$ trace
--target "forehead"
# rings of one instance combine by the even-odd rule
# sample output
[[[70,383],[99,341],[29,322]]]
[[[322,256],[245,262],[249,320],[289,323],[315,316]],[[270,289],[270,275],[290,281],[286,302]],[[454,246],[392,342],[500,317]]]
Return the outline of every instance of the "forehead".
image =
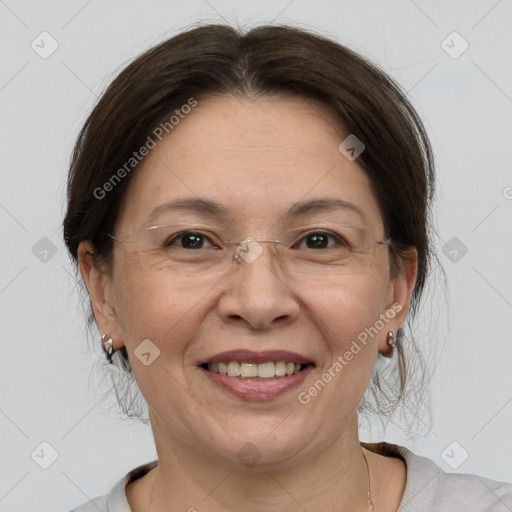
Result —
[[[245,99],[223,96],[199,100],[198,105],[173,128],[144,159],[135,172],[125,196],[118,226],[140,226],[157,207],[177,199],[206,198],[225,207],[232,221],[248,222],[254,227],[285,213],[296,203],[319,198],[333,199],[353,204],[362,211],[367,224],[379,229],[381,221],[378,205],[372,192],[370,180],[356,161],[349,161],[337,148],[347,135],[336,116],[328,109],[319,103],[296,97],[281,97]]]

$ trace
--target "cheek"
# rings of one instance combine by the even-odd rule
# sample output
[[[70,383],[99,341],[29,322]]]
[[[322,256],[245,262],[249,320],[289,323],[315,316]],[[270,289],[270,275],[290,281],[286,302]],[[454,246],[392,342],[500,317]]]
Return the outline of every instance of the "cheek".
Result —
[[[333,349],[342,350],[363,331],[373,325],[379,318],[385,298],[388,283],[384,277],[378,274],[367,273],[348,276],[339,282],[320,287],[316,289],[310,289],[307,294],[307,307],[319,317],[318,322],[319,327],[325,326],[324,339],[330,340]]]
[[[375,329],[376,323],[381,327],[380,316],[387,282],[378,275],[361,274],[357,276],[353,275],[343,281],[322,290],[311,291],[308,296],[308,303],[317,317],[312,319],[320,331],[320,336],[323,341],[324,363],[319,375],[334,384],[326,386],[322,393],[327,400],[337,404],[343,410],[350,406],[356,406],[366,389],[372,374],[378,349],[378,341],[383,336],[382,329]]]
[[[123,341],[127,349],[136,381],[144,398],[153,409],[158,411],[173,410],[184,410],[187,394],[183,392],[184,382],[189,378],[184,363],[190,341],[194,336],[201,321],[202,310],[198,295],[191,292],[189,287],[177,288],[160,277],[153,278],[139,272],[126,272],[116,293],[117,317],[123,333]],[[150,353],[148,358],[144,363],[144,353]]]
[[[124,333],[124,341],[129,351],[133,352],[143,340],[149,339],[159,348],[164,358],[171,357],[175,360],[181,359],[183,348],[197,327],[197,313],[201,307],[196,287],[182,285],[178,287],[172,282],[168,282],[161,276],[149,276],[139,269],[125,270],[119,285],[116,290],[116,308],[117,320]]]

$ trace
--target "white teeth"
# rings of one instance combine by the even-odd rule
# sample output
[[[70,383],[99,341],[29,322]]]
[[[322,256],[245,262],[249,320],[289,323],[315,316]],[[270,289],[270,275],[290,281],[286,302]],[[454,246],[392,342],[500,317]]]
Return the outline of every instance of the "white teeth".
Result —
[[[236,376],[240,376],[241,374],[241,368],[239,363],[235,362],[229,362],[228,365],[228,376],[234,377]]]
[[[276,363],[275,364],[275,375],[281,377],[286,375],[286,363],[284,362],[278,362]]]
[[[241,377],[244,378],[250,377],[254,377],[258,376],[258,365],[253,363],[243,363],[239,366],[241,366]]]
[[[276,376],[275,370],[275,366],[273,362],[270,362],[266,363],[258,364],[258,377],[263,378],[270,378]]]
[[[279,362],[251,363],[239,363],[235,361],[228,361],[230,362],[209,363],[207,367],[209,371],[223,375],[245,379],[257,380],[294,375],[300,372],[302,365],[291,362],[277,361]]]

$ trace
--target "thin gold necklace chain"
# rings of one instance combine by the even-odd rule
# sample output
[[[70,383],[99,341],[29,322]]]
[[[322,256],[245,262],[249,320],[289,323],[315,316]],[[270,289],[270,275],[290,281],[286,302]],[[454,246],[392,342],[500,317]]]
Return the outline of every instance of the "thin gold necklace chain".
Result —
[[[366,456],[361,448],[361,451],[364,459],[367,471],[367,497],[369,510],[374,511],[374,507],[372,499],[370,478],[369,467]],[[153,484],[150,499],[150,505],[149,512],[152,512],[153,495],[156,482],[159,472],[159,466],[157,466],[156,475]]]
[[[369,467],[366,456],[365,456],[364,452],[361,447],[361,452],[364,458],[367,470],[367,485],[368,489],[367,490],[367,494],[369,510],[374,511],[374,507],[371,494],[371,489],[370,478]]]

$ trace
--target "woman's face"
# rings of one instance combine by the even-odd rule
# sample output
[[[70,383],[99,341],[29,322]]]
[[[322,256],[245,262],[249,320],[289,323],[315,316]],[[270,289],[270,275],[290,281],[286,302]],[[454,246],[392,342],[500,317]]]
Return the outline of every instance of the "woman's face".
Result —
[[[157,251],[158,247],[114,242],[113,274],[101,284],[106,303],[94,306],[99,328],[113,337],[116,350],[126,345],[138,386],[149,405],[156,441],[186,446],[199,455],[233,465],[251,462],[274,465],[296,462],[327,448],[357,426],[355,411],[369,383],[378,351],[387,353],[386,334],[403,324],[415,278],[414,272],[390,279],[388,246],[372,243],[385,237],[382,218],[368,179],[356,160],[350,161],[338,147],[349,134],[342,132],[332,114],[322,106],[300,98],[283,98],[244,100],[226,96],[202,100],[142,162],[127,191],[115,233],[119,239],[158,240],[157,230],[148,238],[136,238],[142,227],[173,223],[195,232],[174,241],[170,252]],[[251,246],[252,257],[228,264],[220,274],[200,254],[218,258],[221,240],[280,239],[293,231],[298,242],[284,255],[267,242]],[[356,240],[365,240],[364,251],[339,261],[335,242],[324,233],[343,233],[349,223]],[[272,375],[272,366],[255,363],[274,362],[273,372],[292,368],[287,363],[301,363],[304,369],[297,374],[252,381],[218,373],[223,366],[203,367],[208,362],[229,363],[229,373]],[[149,218],[154,208],[179,199],[203,200],[219,204],[226,213],[221,218],[195,206],[162,209],[156,217]],[[357,207],[334,205],[321,208],[318,202],[286,215],[294,205],[314,200],[339,200]],[[317,236],[304,236],[314,229]]]

